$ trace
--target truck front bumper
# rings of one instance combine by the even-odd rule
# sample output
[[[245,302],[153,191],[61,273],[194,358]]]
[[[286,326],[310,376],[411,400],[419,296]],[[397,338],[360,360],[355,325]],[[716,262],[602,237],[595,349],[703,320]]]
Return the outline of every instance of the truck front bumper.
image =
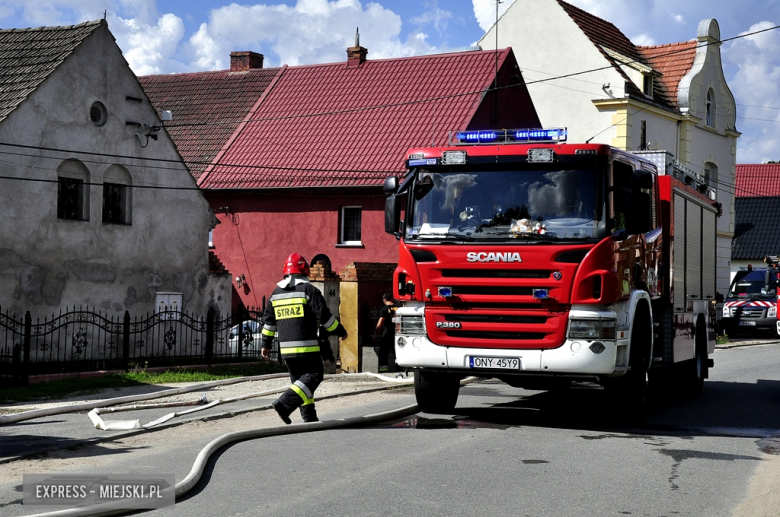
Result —
[[[553,349],[495,349],[452,347],[441,346],[431,342],[425,335],[397,336],[395,342],[396,362],[400,367],[463,370],[464,373],[494,371],[504,374],[519,373],[553,373],[599,375],[609,375],[615,373],[618,345],[626,345],[626,341],[604,340],[593,341],[567,339],[560,347]],[[516,370],[487,370],[480,368],[470,368],[471,357],[482,357],[520,359],[520,368]]]

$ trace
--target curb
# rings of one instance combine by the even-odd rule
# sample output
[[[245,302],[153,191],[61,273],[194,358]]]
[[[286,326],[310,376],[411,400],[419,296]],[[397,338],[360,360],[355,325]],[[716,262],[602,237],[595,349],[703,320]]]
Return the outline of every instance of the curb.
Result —
[[[747,347],[751,346],[768,345],[775,345],[780,344],[780,340],[763,340],[761,341],[751,341],[739,342],[720,344],[716,345],[716,349],[726,349]]]

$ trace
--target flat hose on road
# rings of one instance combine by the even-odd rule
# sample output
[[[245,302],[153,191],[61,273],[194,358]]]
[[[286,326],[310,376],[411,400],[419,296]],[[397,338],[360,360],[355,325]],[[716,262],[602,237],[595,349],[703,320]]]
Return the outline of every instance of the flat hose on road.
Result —
[[[340,419],[246,430],[227,433],[213,440],[200,451],[188,475],[181,481],[175,485],[175,496],[179,497],[191,491],[201,478],[210,457],[220,449],[230,444],[252,439],[333,429],[357,425],[378,423],[403,417],[419,412],[419,406],[415,404],[394,410],[369,415]],[[32,515],[28,517],[75,517],[119,515],[138,511],[125,508],[116,508],[120,503],[113,502],[90,507],[69,509]],[[461,386],[465,385],[477,380],[476,376],[461,380]],[[377,391],[376,388],[369,390],[352,391],[344,394],[355,395],[367,391]]]

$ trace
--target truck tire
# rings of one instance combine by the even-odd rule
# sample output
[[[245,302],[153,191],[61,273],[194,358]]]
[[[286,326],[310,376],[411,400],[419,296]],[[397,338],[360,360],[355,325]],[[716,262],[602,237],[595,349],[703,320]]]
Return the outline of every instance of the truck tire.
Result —
[[[650,360],[652,328],[649,315],[640,313],[635,318],[631,333],[629,364],[631,368],[626,374],[621,377],[613,379],[605,379],[604,387],[616,401],[616,405],[620,414],[621,419],[630,423],[638,423],[644,418],[644,414],[647,394],[647,371]]]
[[[446,413],[451,413],[457,402],[460,385],[460,379],[456,376],[444,373],[420,371],[414,371],[414,383],[416,400],[422,412],[436,414]]]
[[[686,361],[681,364],[681,370],[680,374],[682,383],[685,389],[690,395],[699,396],[703,389],[704,381],[708,376],[708,363],[707,344],[706,327],[701,321],[697,324],[695,338],[695,355],[694,359]]]

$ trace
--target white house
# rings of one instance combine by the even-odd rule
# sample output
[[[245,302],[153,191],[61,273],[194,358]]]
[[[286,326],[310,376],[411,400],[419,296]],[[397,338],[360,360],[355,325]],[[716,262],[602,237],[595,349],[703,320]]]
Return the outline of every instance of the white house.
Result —
[[[209,275],[208,235],[215,217],[115,42],[105,19],[72,26],[0,30],[0,152],[3,161],[0,177],[0,310],[17,315],[29,310],[35,316],[47,316],[69,306],[95,307],[111,315],[152,313],[161,300],[201,315],[211,306],[224,315],[230,311],[230,275]]]
[[[561,0],[516,0],[478,43],[484,49],[512,47],[542,124],[546,127],[569,127],[569,142],[587,141],[609,144],[625,150],[663,150],[669,152],[678,167],[692,173],[713,190],[711,194],[722,205],[723,215],[718,221],[718,254],[717,289],[724,294],[728,288],[732,237],[734,233],[734,189],[736,158],[736,141],[740,134],[735,128],[736,104],[723,73],[720,52],[720,31],[716,19],[701,20],[695,40],[654,46],[636,46],[614,25]]]

